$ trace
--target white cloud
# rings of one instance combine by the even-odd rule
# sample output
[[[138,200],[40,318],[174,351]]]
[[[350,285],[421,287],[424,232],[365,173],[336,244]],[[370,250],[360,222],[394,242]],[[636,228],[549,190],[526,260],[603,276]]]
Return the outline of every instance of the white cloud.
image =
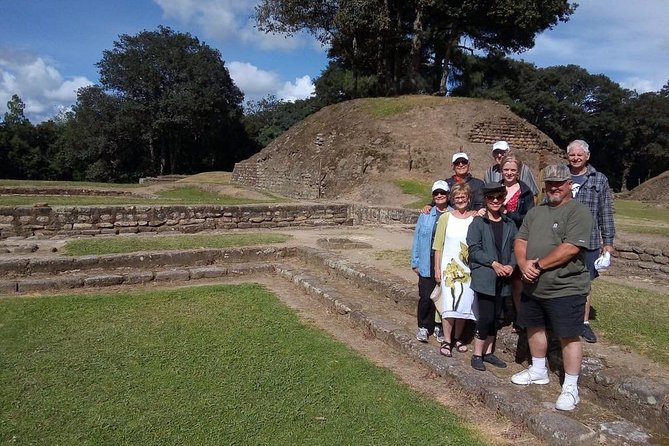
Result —
[[[282,50],[289,51],[312,44],[314,39],[300,33],[293,36],[282,34],[269,34],[261,32],[254,28],[254,20],[248,18],[253,15],[253,11],[258,2],[257,0],[153,0],[161,7],[166,18],[174,18],[185,24],[196,23],[201,27],[205,36],[223,43],[236,41],[245,44],[250,44],[263,50]]]
[[[242,62],[232,62],[228,64],[229,73],[236,85],[243,91],[247,100],[250,97],[262,97],[268,94],[275,94],[281,83],[278,74],[260,69],[250,63]]]
[[[227,64],[231,76],[237,86],[243,91],[246,100],[258,100],[269,95],[275,95],[279,100],[290,101],[307,98],[313,95],[314,91],[314,86],[311,80],[310,76],[306,75],[300,78],[296,78],[294,82],[286,81],[282,81],[277,73],[263,70],[247,62],[239,62],[235,61]]]
[[[647,79],[643,79],[635,77],[623,79],[620,83],[623,87],[631,90],[635,90],[639,93],[642,93],[654,91],[658,91],[661,87],[657,87],[655,82]]]
[[[296,100],[310,98],[315,92],[315,88],[310,76],[304,76],[300,78],[296,78],[294,83],[289,82],[285,82],[281,89],[278,92],[277,96],[281,99],[291,102]]]
[[[42,57],[17,52],[4,49],[0,49],[0,114],[5,113],[7,109],[6,104],[14,94],[18,95],[25,104],[25,115],[33,122],[43,121],[57,114],[60,109],[69,107],[76,102],[76,89],[93,84],[86,77],[77,77],[70,79],[64,79],[57,69]]]

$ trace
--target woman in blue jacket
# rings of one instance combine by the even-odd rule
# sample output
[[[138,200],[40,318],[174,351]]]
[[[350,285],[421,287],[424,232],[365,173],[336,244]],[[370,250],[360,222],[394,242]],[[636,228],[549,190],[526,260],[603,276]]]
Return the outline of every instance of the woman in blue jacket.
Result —
[[[506,368],[506,363],[493,354],[497,330],[497,317],[501,310],[505,298],[511,295],[511,276],[517,263],[513,251],[513,246],[517,230],[516,226],[512,220],[502,212],[506,189],[504,185],[497,183],[487,183],[483,189],[486,212],[484,216],[475,218],[469,227],[467,237],[467,244],[469,248],[469,264],[471,271],[471,287],[475,292],[478,311],[474,344],[474,353],[471,359],[471,365],[475,370],[486,371],[485,363],[502,368]]]
[[[434,183],[432,187],[433,200],[435,204],[428,213],[420,214],[415,228],[412,248],[411,267],[418,277],[419,298],[417,312],[417,323],[418,327],[416,337],[420,342],[427,342],[430,335],[434,334],[438,342],[443,342],[443,329],[435,321],[435,306],[430,296],[437,284],[434,279],[433,258],[432,246],[436,224],[442,214],[448,210],[449,185],[444,181],[440,180]]]

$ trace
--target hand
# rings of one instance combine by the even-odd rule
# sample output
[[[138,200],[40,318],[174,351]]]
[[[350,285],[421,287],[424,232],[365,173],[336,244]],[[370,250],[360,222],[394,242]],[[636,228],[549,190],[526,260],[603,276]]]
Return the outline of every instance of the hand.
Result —
[[[541,275],[541,271],[534,266],[539,259],[526,260],[523,262],[519,262],[519,266],[521,273],[522,277],[521,277],[523,281],[530,283],[536,282],[540,275]]]
[[[475,215],[481,217],[483,217],[486,213],[486,209],[484,208],[478,209],[480,210],[475,211]]]
[[[417,275],[419,276],[420,275],[419,273],[419,269],[416,267],[412,268],[412,269],[416,274]]]
[[[503,268],[506,274],[506,278],[507,277],[511,276],[514,270],[514,267],[511,265],[503,265]]]
[[[435,282],[437,282],[439,284],[441,281],[441,272],[439,271],[435,271],[434,278]]]
[[[493,261],[491,265],[497,276],[498,277],[505,277],[506,275],[504,268],[504,265],[503,265],[496,261]]]
[[[430,213],[432,206],[428,204],[429,205],[425,205],[421,210],[420,213],[425,214],[426,214]]]

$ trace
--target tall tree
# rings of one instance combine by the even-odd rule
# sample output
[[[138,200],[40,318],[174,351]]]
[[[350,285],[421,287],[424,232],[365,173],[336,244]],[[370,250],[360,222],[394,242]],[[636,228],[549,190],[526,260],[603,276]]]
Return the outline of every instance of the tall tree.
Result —
[[[241,122],[243,95],[233,82],[219,52],[189,34],[175,32],[169,28],[161,26],[155,31],[144,31],[134,36],[121,35],[111,50],[106,50],[97,65],[100,72],[100,85],[79,90],[67,143],[76,150],[69,152],[68,157],[87,167],[87,177],[110,174],[119,179],[122,172],[147,175],[171,173],[187,173],[205,169],[226,169],[247,156],[249,147]]]
[[[385,94],[424,91],[446,93],[450,66],[458,61],[463,46],[483,51],[518,52],[532,48],[536,34],[568,19],[577,6],[567,0],[500,0],[485,2],[474,0],[342,0],[326,2],[315,0],[262,0],[256,10],[256,20],[260,29],[265,31],[291,33],[304,29],[312,33],[321,41],[330,45],[329,55],[344,69],[351,69],[356,80],[358,75],[376,75]]]

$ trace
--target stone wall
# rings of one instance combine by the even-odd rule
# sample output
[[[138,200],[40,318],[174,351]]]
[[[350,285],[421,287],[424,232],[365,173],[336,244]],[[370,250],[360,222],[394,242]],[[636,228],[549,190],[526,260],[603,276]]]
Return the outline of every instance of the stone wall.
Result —
[[[257,161],[253,162],[248,160],[237,164],[236,162],[231,180],[235,183],[260,189],[268,190],[278,194],[304,200],[309,200],[321,198],[321,191],[319,187],[318,176],[317,172],[310,173],[305,171],[299,173],[295,173],[291,171],[281,171],[269,167],[263,162]]]
[[[623,269],[636,268],[642,273],[650,273],[654,275],[669,275],[669,246],[644,246],[636,242],[630,242],[623,240],[615,239],[614,246],[615,251],[614,256],[617,259],[613,263],[613,267]]]
[[[515,118],[503,117],[499,117],[492,121],[484,121],[474,124],[470,131],[468,139],[473,143],[484,143],[491,146],[495,142],[499,140],[504,140],[508,142],[513,149],[522,149],[524,152],[539,155],[545,152],[549,152],[562,158],[565,156],[564,151],[559,148],[552,140],[525,121]]]
[[[177,231],[187,233],[192,233],[207,230],[220,230],[258,228],[330,226],[352,224],[349,214],[349,205],[343,204],[280,205],[210,206],[117,206],[95,207],[88,206],[38,207],[0,207],[0,239],[15,236],[87,235]]]

